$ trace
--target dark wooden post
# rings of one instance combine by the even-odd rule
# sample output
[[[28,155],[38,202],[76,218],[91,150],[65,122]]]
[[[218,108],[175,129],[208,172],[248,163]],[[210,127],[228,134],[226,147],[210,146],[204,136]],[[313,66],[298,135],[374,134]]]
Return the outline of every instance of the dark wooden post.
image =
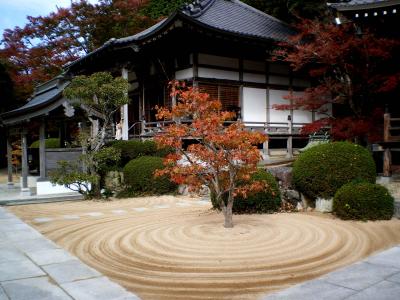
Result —
[[[21,134],[21,138],[22,158],[22,168],[21,173],[22,179],[21,194],[24,195],[31,195],[30,190],[28,186],[28,163],[27,142],[27,132],[25,128],[23,128]]]
[[[391,175],[391,169],[392,161],[391,152],[390,148],[385,148],[384,152],[383,163],[383,176],[386,177],[390,177]]]
[[[390,140],[390,117],[391,117],[389,113],[385,113],[384,116],[384,142],[389,142]]]
[[[39,132],[39,163],[40,175],[40,179],[43,180],[46,178],[46,148],[45,141],[46,143],[45,136],[45,121],[43,118],[41,121]]]
[[[292,138],[293,140],[292,134],[293,128],[291,115],[289,115],[288,118],[288,131],[287,148],[287,153],[286,158],[293,158],[293,145]]]
[[[7,160],[8,178],[8,188],[12,188],[13,186],[13,174],[12,155],[12,148],[10,136],[9,131],[7,134]]]

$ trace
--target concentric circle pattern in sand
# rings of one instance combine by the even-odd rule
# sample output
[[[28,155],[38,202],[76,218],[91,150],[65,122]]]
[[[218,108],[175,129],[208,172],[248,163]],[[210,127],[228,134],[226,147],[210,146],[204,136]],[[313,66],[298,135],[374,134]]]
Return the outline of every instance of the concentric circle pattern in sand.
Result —
[[[222,216],[196,200],[171,197],[154,197],[104,203],[88,202],[22,206],[11,208],[16,214],[29,221],[47,236],[79,257],[85,262],[145,299],[256,299],[266,293],[313,278],[360,259],[375,251],[400,242],[400,222],[396,220],[381,222],[344,222],[328,217],[300,214],[254,215],[234,216],[235,228],[226,230],[222,226]],[[35,222],[39,216],[44,222]],[[64,218],[72,215],[76,218]]]

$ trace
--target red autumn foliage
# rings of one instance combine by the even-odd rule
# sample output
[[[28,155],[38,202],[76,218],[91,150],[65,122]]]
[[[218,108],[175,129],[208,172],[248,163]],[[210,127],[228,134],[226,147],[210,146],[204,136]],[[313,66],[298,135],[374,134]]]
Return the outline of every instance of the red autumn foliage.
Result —
[[[265,182],[250,182],[250,175],[257,170],[257,164],[261,158],[257,145],[264,142],[267,138],[264,134],[257,132],[252,132],[245,129],[244,124],[238,121],[233,122],[234,113],[221,110],[221,102],[211,99],[208,94],[199,92],[197,88],[183,86],[177,82],[172,82],[172,89],[171,96],[177,97],[177,105],[170,109],[166,108],[159,108],[157,117],[161,120],[177,120],[171,125],[165,126],[162,132],[154,139],[162,147],[168,146],[174,148],[176,152],[167,156],[164,162],[165,169],[158,171],[156,175],[168,175],[175,183],[188,185],[191,190],[198,190],[204,185],[210,188],[219,203],[225,218],[224,226],[228,228],[233,226],[232,219],[232,208],[235,195],[239,194],[245,197],[251,191],[256,191],[265,187]],[[183,151],[183,141],[188,138],[195,142]],[[227,195],[226,203],[222,198]],[[184,121],[190,119],[190,123]]]
[[[312,87],[306,89],[301,96],[289,94],[286,99],[290,101],[287,105],[276,105],[275,109],[298,109],[318,112],[327,115],[323,120],[319,120],[304,128],[304,132],[316,131],[323,126],[332,125],[332,135],[337,139],[354,139],[359,138],[380,139],[377,136],[379,128],[375,122],[376,111],[383,107],[382,99],[389,93],[399,87],[400,75],[397,70],[389,65],[394,53],[400,49],[400,41],[378,37],[369,32],[365,32],[361,35],[357,33],[354,26],[350,24],[339,26],[304,19],[298,26],[298,33],[288,42],[281,44],[281,48],[275,52],[275,59],[282,60],[288,62],[295,72],[301,72],[312,78]],[[333,112],[338,109],[342,112],[334,116],[328,114],[327,106],[333,106]]]
[[[148,0],[100,0],[98,4],[92,4],[84,0],[72,2],[70,8],[60,8],[46,16],[35,17],[27,16],[28,22],[23,28],[17,27],[5,30],[0,45],[0,60],[6,61],[17,92],[16,98],[25,101],[32,92],[35,85],[47,81],[61,72],[63,65],[76,59],[100,46],[111,38],[118,38],[134,34],[152,25],[155,21],[138,14],[139,9],[146,4]]]

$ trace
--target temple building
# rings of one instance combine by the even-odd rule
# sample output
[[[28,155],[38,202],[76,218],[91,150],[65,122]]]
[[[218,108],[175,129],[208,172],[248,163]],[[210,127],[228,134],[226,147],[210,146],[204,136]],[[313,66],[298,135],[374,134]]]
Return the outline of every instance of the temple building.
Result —
[[[322,117],[316,112],[296,110],[273,110],[274,104],[288,104],[284,97],[290,93],[300,93],[311,84],[303,74],[293,72],[287,64],[272,59],[272,51],[279,43],[288,39],[294,32],[289,25],[238,0],[198,0],[176,11],[153,26],[135,35],[118,39],[111,39],[99,48],[85,56],[65,66],[62,74],[48,83],[40,86],[27,104],[19,109],[1,115],[2,122],[8,129],[10,134],[15,133],[16,127],[22,138],[22,158],[23,189],[27,189],[28,161],[27,147],[32,129],[32,121],[42,125],[37,128],[40,133],[40,177],[44,182],[56,156],[45,149],[44,139],[48,137],[45,124],[51,120],[63,123],[62,128],[71,128],[68,130],[60,129],[61,148],[68,144],[69,134],[83,124],[79,111],[72,112],[68,101],[61,93],[75,75],[88,75],[100,71],[110,71],[113,75],[125,77],[131,83],[128,93],[131,100],[130,104],[123,107],[115,122],[122,124],[122,139],[151,137],[157,125],[154,106],[173,106],[176,100],[170,97],[167,83],[174,79],[183,80],[216,98],[222,102],[224,109],[234,110],[250,130],[262,130],[270,135],[270,142],[263,146],[264,155],[268,156],[271,145],[286,149],[288,157],[292,156],[294,147],[303,147],[307,141],[299,132],[302,126]],[[59,150],[59,156],[69,151]]]

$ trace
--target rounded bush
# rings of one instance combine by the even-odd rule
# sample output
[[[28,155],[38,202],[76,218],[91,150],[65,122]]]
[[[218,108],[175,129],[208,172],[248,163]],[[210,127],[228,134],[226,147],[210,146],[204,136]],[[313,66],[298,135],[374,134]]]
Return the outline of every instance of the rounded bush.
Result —
[[[259,170],[252,175],[252,180],[257,181],[265,181],[268,185],[267,189],[255,193],[249,194],[247,198],[244,198],[239,196],[235,197],[234,203],[232,209],[234,214],[255,213],[270,213],[278,211],[281,205],[281,197],[278,184],[273,175],[268,172],[264,170]],[[215,209],[220,209],[220,207],[216,200],[215,194],[211,194],[211,198],[212,204]]]
[[[334,214],[341,218],[346,220],[350,219],[361,220],[387,220],[392,218],[394,211],[394,200],[386,188],[380,185],[366,182],[350,183],[343,186],[336,192],[333,202],[333,208]]]
[[[314,200],[318,197],[325,198],[329,198],[333,197],[338,189],[342,186],[354,180],[361,180],[375,184],[376,176],[376,170],[375,163],[369,151],[361,146],[347,142],[334,142],[325,144],[318,145],[307,150],[298,157],[293,166],[293,183],[298,191],[302,193],[307,197]]]
[[[60,148],[60,139],[58,138],[47,138],[49,139],[45,139],[45,146],[47,149],[54,148]],[[40,142],[39,140],[35,140],[30,146],[30,148],[39,148],[40,144]]]
[[[123,169],[124,178],[124,182],[131,191],[143,193],[162,194],[168,193],[172,192],[176,190],[176,184],[172,183],[166,176],[156,177],[154,176],[154,172],[158,169],[163,169],[163,159],[159,157],[143,156],[130,161]]]
[[[171,148],[158,149],[157,145],[154,141],[150,140],[145,141],[135,140],[127,140],[129,141],[121,140],[111,142],[107,145],[119,150],[121,153],[121,159],[120,163],[122,167],[127,164],[131,160],[141,156],[151,156],[164,157],[168,154],[172,152]]]

